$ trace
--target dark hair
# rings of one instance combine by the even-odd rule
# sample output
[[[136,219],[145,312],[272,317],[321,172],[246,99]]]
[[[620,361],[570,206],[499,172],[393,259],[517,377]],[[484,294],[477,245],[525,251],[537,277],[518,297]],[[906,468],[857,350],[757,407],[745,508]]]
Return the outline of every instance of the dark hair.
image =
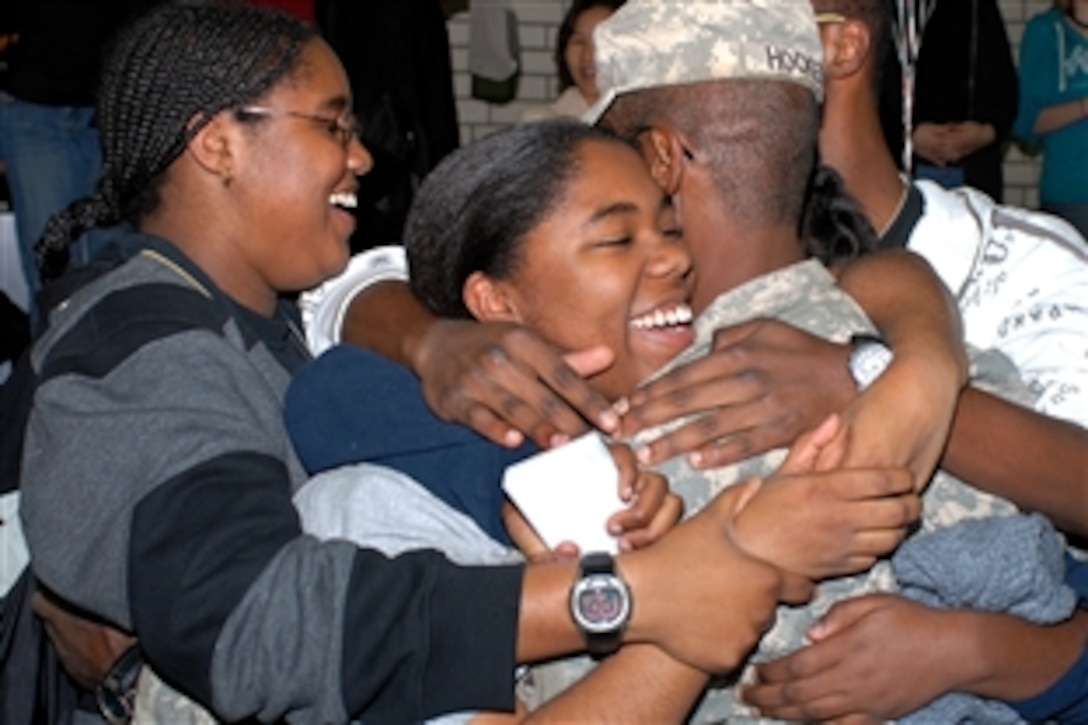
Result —
[[[879,237],[859,204],[847,190],[841,176],[833,168],[820,164],[814,171],[806,197],[806,201],[799,228],[806,256],[813,257],[828,265],[853,259],[876,250],[879,245]]]
[[[303,44],[316,36],[316,30],[286,15],[239,4],[211,3],[198,6],[162,4],[121,33],[104,65],[97,105],[97,124],[103,152],[103,165],[94,193],[52,217],[35,249],[43,277],[59,276],[67,263],[67,246],[82,233],[94,227],[109,226],[153,211],[160,202],[158,191],[164,171],[180,155],[191,138],[219,112],[253,102],[296,69]]]
[[[582,143],[595,139],[621,144],[613,135],[567,118],[517,126],[485,137],[449,155],[426,177],[414,200],[406,222],[404,241],[410,265],[411,290],[431,310],[442,317],[471,318],[461,292],[469,275],[478,270],[498,279],[508,276],[520,261],[521,240],[561,201],[569,180],[579,172],[578,150]]]
[[[574,32],[574,27],[581,14],[587,10],[598,7],[607,8],[614,11],[623,5],[626,0],[574,0],[565,15],[559,28],[554,56],[559,80],[559,88],[561,92],[574,85],[574,78],[567,67],[564,56]]]

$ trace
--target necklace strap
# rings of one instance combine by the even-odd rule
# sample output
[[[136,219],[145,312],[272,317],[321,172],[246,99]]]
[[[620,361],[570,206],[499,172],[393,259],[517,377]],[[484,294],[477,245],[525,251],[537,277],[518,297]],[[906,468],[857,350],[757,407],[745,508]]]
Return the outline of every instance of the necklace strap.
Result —
[[[174,272],[189,285],[208,299],[213,300],[217,298],[197,278],[177,263],[156,250],[144,247],[139,254],[158,263]],[[280,310],[277,315],[285,324],[288,331],[288,338],[304,359],[312,359],[312,355],[306,342],[305,336],[288,314]]]
[[[144,248],[139,255],[149,258],[174,272],[196,290],[209,299],[213,298],[211,292],[190,273],[175,262],[154,249]]]

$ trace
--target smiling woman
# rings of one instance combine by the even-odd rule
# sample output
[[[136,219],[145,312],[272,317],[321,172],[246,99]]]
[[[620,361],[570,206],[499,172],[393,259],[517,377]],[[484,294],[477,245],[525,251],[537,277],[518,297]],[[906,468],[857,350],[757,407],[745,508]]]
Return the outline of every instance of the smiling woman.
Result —
[[[612,400],[631,393],[638,383],[688,347],[693,340],[689,302],[694,282],[692,265],[671,201],[656,184],[634,150],[607,132],[569,120],[554,120],[512,128],[486,137],[449,155],[427,178],[417,194],[405,228],[405,245],[412,272],[412,290],[436,315],[524,325],[558,348],[570,351],[603,344],[612,349],[611,364],[589,380],[594,388]],[[479,523],[485,533],[503,544],[510,540],[500,515],[503,494],[495,483],[495,472],[533,451],[529,445],[510,450],[487,446],[470,430],[438,420],[421,402],[418,382],[405,370],[350,345],[335,348],[301,370],[287,393],[285,419],[303,464],[313,474],[358,461],[388,465],[414,477],[436,496]]]
[[[193,257],[232,298],[265,315],[273,312],[279,292],[302,290],[341,270],[347,259],[346,237],[355,227],[352,219],[330,200],[349,200],[356,186],[355,175],[367,172],[372,160],[356,139],[346,75],[332,51],[308,28],[281,16],[268,14],[286,27],[298,28],[294,47],[267,40],[270,56],[253,69],[254,77],[190,106],[172,103],[169,94],[143,104],[132,104],[126,87],[137,73],[183,72],[181,78],[152,81],[197,86],[211,96],[220,85],[208,83],[207,68],[174,70],[145,39],[130,37],[133,57],[107,68],[107,85],[100,113],[106,164],[94,194],[52,219],[37,250],[43,260],[62,259],[68,242],[87,228],[133,220],[141,230],[167,239]],[[232,211],[207,218],[189,214],[190,204]],[[247,247],[274,241],[279,252],[266,259]],[[214,28],[208,45],[228,42],[232,29]],[[223,62],[232,50],[223,46],[209,62]],[[161,33],[174,42],[186,41],[167,29]],[[240,39],[249,48],[261,41],[251,36]],[[224,229],[209,229],[212,220]],[[131,126],[144,131],[134,135]]]
[[[563,350],[575,350],[605,343],[616,353],[614,364],[592,380],[594,385],[613,399],[632,392],[635,385],[691,344],[689,300],[694,279],[691,258],[683,242],[674,209],[633,149],[608,134],[572,121],[551,121],[494,134],[456,153],[434,171],[421,188],[404,233],[413,290],[437,315],[523,323]]]
[[[34,572],[57,606],[73,605],[121,629],[157,672],[224,719],[295,716],[325,722],[345,721],[369,701],[395,720],[418,720],[418,698],[401,697],[396,686],[358,684],[342,695],[343,672],[381,669],[379,653],[328,657],[329,646],[345,636],[349,611],[371,611],[362,601],[393,589],[389,576],[434,576],[449,564],[423,555],[394,565],[373,552],[316,544],[301,533],[290,495],[305,479],[281,422],[282,396],[291,375],[309,356],[297,334],[296,311],[285,295],[311,286],[340,271],[347,259],[357,175],[367,172],[372,159],[357,139],[348,80],[336,56],[311,28],[283,15],[237,6],[168,6],[149,14],[124,35],[107,64],[98,112],[104,151],[103,172],[94,194],[53,219],[40,248],[43,255],[58,254],[86,228],[127,222],[131,231],[118,233],[119,265],[82,289],[56,312],[36,351],[36,396],[27,431],[22,511]],[[517,611],[518,571],[497,569],[488,575],[500,619]],[[426,586],[393,604],[394,611],[408,611],[415,596],[445,596]],[[301,665],[281,679],[278,663],[288,650]],[[511,668],[508,654],[495,662],[505,684]],[[319,571],[338,572],[320,588],[311,584]],[[354,627],[351,639],[366,650],[364,627]],[[61,616],[49,616],[58,636],[65,637]],[[473,704],[489,705],[490,696],[477,691]],[[403,659],[402,652],[387,661],[393,671]],[[311,649],[294,638],[325,643]],[[473,661],[494,659],[480,649]],[[65,523],[79,518],[78,534]]]

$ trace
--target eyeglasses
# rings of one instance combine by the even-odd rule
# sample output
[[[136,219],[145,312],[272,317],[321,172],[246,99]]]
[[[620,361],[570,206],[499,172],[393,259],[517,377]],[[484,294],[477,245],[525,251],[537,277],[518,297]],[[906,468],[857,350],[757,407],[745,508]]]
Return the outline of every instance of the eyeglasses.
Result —
[[[351,111],[346,111],[337,117],[332,118],[314,114],[283,109],[257,106],[246,106],[238,109],[238,114],[271,118],[295,118],[309,121],[323,125],[327,133],[338,141],[342,146],[347,147],[352,139],[358,139],[361,131],[359,121]]]

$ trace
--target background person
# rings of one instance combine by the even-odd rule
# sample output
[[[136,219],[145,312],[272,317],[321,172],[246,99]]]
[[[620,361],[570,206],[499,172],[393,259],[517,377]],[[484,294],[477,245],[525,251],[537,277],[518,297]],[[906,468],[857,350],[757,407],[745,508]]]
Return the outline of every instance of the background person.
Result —
[[[1002,161],[1006,143],[1016,112],[1017,76],[1005,28],[997,0],[936,0],[931,16],[920,26],[921,42],[916,63],[913,111],[913,171],[915,178],[932,180],[948,188],[965,185],[980,189],[1000,203],[1003,195]],[[885,134],[894,157],[901,161],[904,133],[902,71],[894,53],[888,54],[882,82],[882,112]],[[923,7],[934,3],[915,3],[911,6]]]
[[[574,0],[568,9],[559,28],[554,56],[561,95],[552,104],[528,109],[522,116],[522,123],[557,117],[580,118],[600,96],[596,83],[593,32],[597,25],[623,4],[624,0]]]
[[[1030,142],[1042,142],[1043,158],[1039,190],[1042,209],[1064,218],[1074,225],[1083,237],[1088,237],[1088,99],[1088,3],[1084,0],[1057,0],[1052,8],[1033,17],[1025,29],[1020,52],[1020,107],[1014,133]]]

